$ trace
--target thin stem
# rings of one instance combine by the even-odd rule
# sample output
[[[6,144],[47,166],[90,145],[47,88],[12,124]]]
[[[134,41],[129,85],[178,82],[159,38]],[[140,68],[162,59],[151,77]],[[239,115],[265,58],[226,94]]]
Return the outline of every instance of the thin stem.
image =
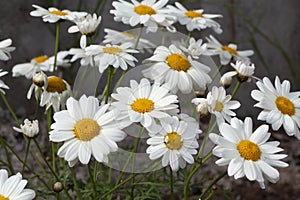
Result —
[[[28,155],[30,147],[31,140],[29,139],[27,143],[26,151],[23,165],[22,169],[21,174],[24,174],[25,166],[27,162]]]
[[[220,64],[218,68],[215,72],[212,77],[212,80],[214,80],[218,74],[219,72],[220,74],[220,72],[223,67],[224,66]]]
[[[233,98],[236,94],[241,84],[240,80],[239,82],[238,80],[233,91],[231,95],[232,97]]]
[[[108,103],[110,88],[111,83],[113,75],[113,67],[111,66],[109,66],[108,71],[107,86],[106,94],[105,103]]]
[[[55,72],[57,63],[57,55],[59,47],[59,43],[60,31],[60,23],[59,20],[56,24],[56,33],[55,46],[54,57],[55,55],[54,59],[53,72]]]
[[[94,199],[96,199],[97,195],[97,190],[95,180],[94,180],[91,166],[91,162],[87,165],[88,169],[88,172],[91,183],[92,181],[93,191]]]
[[[1,135],[0,138],[0,142],[1,142],[5,152],[8,167],[11,173],[15,174],[15,173],[11,160],[11,156],[10,156],[8,151],[7,148],[7,143],[3,141],[5,141],[2,137]]]
[[[204,199],[207,200],[211,199],[215,192],[216,191],[212,190],[211,191],[207,197]]]
[[[77,197],[77,199],[81,200],[82,198],[81,199],[81,194],[79,189],[78,184],[76,177],[76,175],[73,168],[71,167],[69,167],[71,172],[72,177],[75,190]]]
[[[227,174],[226,170],[224,173],[223,173],[212,182],[205,190],[200,196],[199,199],[201,199],[213,186]]]
[[[192,35],[192,31],[191,30],[188,34],[185,45],[185,47],[188,47],[189,41]]]
[[[15,113],[8,102],[5,95],[1,92],[0,93],[1,97],[4,103],[11,114],[15,121],[18,125],[19,127],[21,123],[20,122]]]
[[[170,186],[171,196],[171,200],[174,200],[174,183],[173,172],[171,168],[172,167],[169,167],[170,171]]]

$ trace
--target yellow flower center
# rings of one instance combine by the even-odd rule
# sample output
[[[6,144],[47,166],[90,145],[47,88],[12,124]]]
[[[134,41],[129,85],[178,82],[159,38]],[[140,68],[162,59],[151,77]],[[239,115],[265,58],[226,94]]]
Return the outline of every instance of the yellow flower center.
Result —
[[[48,84],[46,90],[48,92],[52,92],[52,93],[56,92],[61,93],[67,89],[67,87],[63,80],[60,78],[56,76],[50,76],[52,77],[48,77]]]
[[[185,11],[185,15],[190,18],[194,18],[203,17],[202,13],[193,11],[194,10],[190,10],[186,12]]]
[[[227,46],[222,46],[222,50],[225,51],[226,51],[233,55],[237,55],[237,51],[232,48],[231,48]]]
[[[217,100],[216,103],[214,110],[214,111],[219,112],[221,112],[222,111],[224,106],[221,102]]]
[[[122,51],[122,49],[117,47],[104,47],[103,50],[104,53],[112,54],[116,54],[114,55],[121,53]]]
[[[175,132],[169,132],[171,133],[167,133],[164,137],[164,142],[167,147],[168,148],[172,150],[177,150],[181,148],[183,144],[183,142],[181,136]]]
[[[100,134],[100,127],[96,121],[92,119],[86,119],[88,118],[84,119],[83,119],[77,122],[74,127],[74,133],[76,137],[77,138],[82,141],[90,141],[95,137]]]
[[[0,194],[0,200],[8,200],[10,199],[3,196]]]
[[[171,68],[178,71],[182,71],[186,72],[190,67],[191,65],[187,58],[184,55],[180,54],[173,54],[169,55],[166,59],[166,61],[170,68]]]
[[[277,97],[275,102],[278,109],[279,110],[284,114],[287,114],[291,116],[295,114],[295,108],[293,103],[288,99],[284,97],[280,96],[278,97]]]
[[[138,98],[140,99],[136,99],[131,105],[132,110],[136,111],[137,112],[141,113],[145,114],[144,113],[152,111],[154,108],[154,103],[153,101],[146,98]]]
[[[59,10],[56,10],[52,11],[49,13],[60,16],[65,16],[69,14],[67,13]]]
[[[48,61],[48,57],[45,55],[41,55],[43,56],[34,57],[33,60],[34,60],[38,63],[42,63],[46,61],[47,59]]]
[[[257,144],[254,143],[248,140],[242,140],[237,146],[237,150],[238,150],[241,156],[242,157],[247,160],[249,160],[256,161],[260,159],[261,153],[262,153],[257,145]]]
[[[140,15],[148,15],[146,14],[151,15],[156,14],[156,11],[150,7],[145,5],[138,5],[140,6],[136,6],[134,9],[135,12]]]
[[[128,37],[136,39],[139,37],[136,35],[131,34],[127,32],[122,32],[122,34]]]

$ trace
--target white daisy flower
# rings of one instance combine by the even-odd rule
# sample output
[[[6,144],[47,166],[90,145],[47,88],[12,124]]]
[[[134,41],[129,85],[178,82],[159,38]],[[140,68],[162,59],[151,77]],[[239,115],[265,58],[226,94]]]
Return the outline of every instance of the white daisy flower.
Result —
[[[203,102],[207,103],[208,107],[208,111],[216,116],[217,124],[219,125],[224,122],[225,119],[228,122],[230,122],[232,116],[236,116],[236,114],[232,110],[239,108],[241,104],[237,101],[235,100],[231,100],[231,95],[226,95],[226,90],[222,87],[217,88],[219,87],[214,86],[211,91],[207,94],[207,98],[196,98],[192,99],[192,103],[196,104],[194,105],[202,104]]]
[[[152,66],[147,69],[143,70],[142,73],[145,77],[162,83],[164,82],[169,84],[172,91],[176,93],[178,89],[183,93],[190,93],[194,89],[206,89],[206,85],[210,83],[212,78],[208,75],[210,68],[203,64],[192,59],[191,56],[186,57],[182,51],[173,44],[168,47],[161,46],[157,47],[155,51],[153,56],[143,62],[152,64]]]
[[[27,118],[24,121],[24,125],[22,125],[21,123],[20,128],[16,127],[13,127],[14,130],[20,133],[22,133],[26,136],[30,138],[32,138],[38,135],[39,131],[39,129],[38,120],[29,121]]]
[[[86,55],[89,56],[93,56],[95,61],[96,66],[98,66],[100,73],[103,73],[110,65],[114,67],[115,68],[119,68],[119,67],[123,70],[127,70],[128,66],[135,67],[135,63],[133,63],[139,61],[133,56],[129,54],[134,53],[138,53],[138,51],[131,48],[131,44],[129,43],[125,43],[120,45],[116,45],[106,44],[105,46],[99,45],[91,45],[87,47],[86,48]]]
[[[231,66],[235,69],[235,71],[231,71],[224,74],[222,77],[225,77],[222,79],[224,79],[235,76],[236,75],[238,80],[241,82],[250,81],[253,76],[255,68],[254,64],[246,63],[245,63],[241,61],[237,60],[236,63],[237,64],[231,63],[230,62]]]
[[[290,136],[294,136],[300,140],[300,134],[299,130],[300,124],[300,92],[290,92],[290,82],[287,80],[285,80],[281,83],[278,77],[275,78],[275,88],[272,84],[269,78],[265,77],[264,76],[263,80],[256,83],[259,90],[253,90],[251,93],[252,98],[259,102],[253,106],[264,109],[260,113],[258,117],[259,120],[263,120],[272,125],[273,130],[277,130],[283,125],[284,131]]]
[[[1,89],[1,88],[5,89],[9,89],[9,85],[8,87],[1,79],[0,81],[0,93],[1,91],[4,95],[5,93],[5,91]],[[3,69],[0,69],[0,77],[1,77],[7,74],[8,72],[7,71],[3,71]]]
[[[23,179],[22,178],[22,174],[18,173],[9,177],[8,178],[8,173],[6,170],[2,169],[0,171],[0,199],[3,200],[30,200],[34,199],[36,195],[34,190],[28,189],[24,189],[27,184],[27,180]]]
[[[236,60],[240,60],[246,63],[250,62],[250,59],[247,57],[252,55],[255,53],[251,50],[247,50],[239,51],[237,49],[237,45],[231,43],[227,45],[223,45],[216,39],[215,39],[211,34],[209,38],[206,38],[208,42],[207,44],[208,52],[209,55],[219,55],[220,59],[220,63],[223,65],[227,65],[231,60],[233,58]]]
[[[115,9],[110,11],[110,13],[115,15],[114,20],[118,22],[121,21],[125,24],[128,24],[133,27],[139,24],[143,25],[147,27],[146,31],[156,32],[159,26],[167,27],[166,28],[171,31],[174,31],[174,27],[172,27],[172,23],[177,19],[169,14],[164,7],[168,2],[168,0],[143,0],[141,3],[135,0],[131,0],[132,4],[123,0],[115,1],[112,4]]]
[[[70,166],[74,166],[78,160],[83,164],[88,164],[92,155],[99,162],[108,162],[108,155],[110,152],[114,152],[118,150],[118,146],[116,142],[118,142],[124,139],[126,135],[119,127],[115,120],[118,115],[117,110],[109,111],[109,105],[107,104],[100,106],[97,98],[91,96],[87,98],[84,94],[78,101],[71,97],[67,101],[67,110],[56,112],[53,117],[55,121],[51,126],[52,130],[50,133],[50,141],[57,142],[65,142],[58,151],[58,156],[63,158],[68,161]]]
[[[103,37],[106,39],[102,42],[105,43],[109,43],[114,45],[116,44],[120,44],[129,43],[132,45],[131,48],[134,48],[136,44],[138,37],[139,36],[128,32],[121,32],[114,30],[106,28],[105,27],[104,32],[107,34]],[[148,40],[144,39],[145,38],[140,38],[136,49],[143,53],[144,53],[144,49],[145,50],[149,52],[152,52],[152,49],[156,47],[156,45]]]
[[[76,25],[72,26],[68,29],[68,32],[71,33],[81,32],[82,35],[80,41],[80,46],[86,46],[87,36],[91,36],[95,34],[96,30],[99,25],[101,21],[101,16],[97,16],[94,12],[93,17],[90,13],[86,16],[78,19],[74,21]]]
[[[54,56],[49,57],[45,55],[40,55],[42,56],[33,57],[29,63],[23,63],[15,65],[12,70],[13,76],[12,74],[13,77],[24,76],[28,79],[32,79],[34,74],[37,72],[44,71],[44,72],[48,71],[53,72],[54,60]],[[70,65],[69,60],[64,58],[68,55],[68,51],[60,51],[62,52],[58,52],[57,57],[57,63],[56,61],[57,66],[62,67],[69,67]]]
[[[213,18],[218,18],[222,17],[222,15],[214,14],[205,14],[203,13],[204,9],[191,10],[187,10],[183,5],[178,2],[175,2],[176,7],[174,6],[168,5],[167,7],[171,13],[177,17],[177,19],[181,25],[185,25],[188,31],[192,31],[196,29],[200,31],[201,30],[208,28],[212,28],[215,32],[219,34],[223,32],[222,31],[220,24],[213,20]]]
[[[11,52],[15,50],[15,47],[10,46],[12,45],[12,40],[10,39],[5,39],[0,42],[0,60],[6,61],[10,59],[11,59],[10,51]]]
[[[193,126],[189,127],[187,122],[181,121],[176,117],[173,117],[173,121],[167,120],[169,121],[162,121],[162,128],[158,133],[147,140],[147,144],[150,145],[146,150],[146,153],[148,153],[151,160],[155,160],[162,157],[162,166],[165,167],[170,164],[172,171],[176,171],[180,168],[184,168],[186,166],[186,162],[190,164],[194,164],[194,159],[192,155],[197,154],[198,143],[196,137],[201,131],[197,128]]]
[[[191,37],[189,40],[189,44],[187,48],[183,45],[181,45],[179,46],[181,50],[185,52],[189,55],[193,57],[195,59],[199,59],[199,56],[202,55],[206,55],[207,53],[207,45],[204,43],[203,43],[202,39],[200,39],[196,41],[195,38]]]
[[[232,176],[236,179],[246,176],[248,180],[253,181],[255,180],[259,182],[261,188],[265,189],[264,178],[275,184],[279,179],[279,171],[273,167],[287,167],[288,164],[279,160],[288,156],[284,154],[275,154],[284,150],[278,147],[280,143],[276,141],[267,142],[271,134],[268,131],[268,125],[262,125],[253,132],[252,118],[246,117],[244,122],[234,117],[229,124],[223,123],[219,126],[220,134],[210,133],[209,138],[217,145],[213,150],[213,154],[221,158],[215,162],[217,165],[222,166],[228,165],[228,175]]]
[[[171,116],[165,111],[169,111],[177,112],[177,96],[169,94],[169,90],[166,84],[161,86],[159,83],[150,84],[149,80],[142,78],[139,84],[134,80],[130,80],[130,87],[120,87],[116,89],[117,93],[114,93],[110,96],[117,101],[112,101],[112,105],[119,109],[121,112],[121,119],[123,115],[124,126],[128,126],[134,122],[140,122],[149,132],[153,132],[157,128],[156,123],[153,119],[160,119]]]
[[[55,23],[59,21],[60,20],[65,20],[74,21],[87,15],[87,13],[85,12],[79,12],[67,10],[60,10],[56,8],[52,7],[48,8],[48,10],[44,8],[37,5],[32,5],[36,10],[30,12],[30,15],[34,17],[42,17],[42,18],[44,22]]]

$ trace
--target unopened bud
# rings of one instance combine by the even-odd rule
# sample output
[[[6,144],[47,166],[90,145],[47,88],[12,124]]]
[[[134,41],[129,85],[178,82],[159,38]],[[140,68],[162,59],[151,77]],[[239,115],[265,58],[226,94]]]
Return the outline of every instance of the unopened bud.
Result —
[[[63,184],[60,182],[55,182],[52,187],[53,191],[58,193],[62,191],[64,188]]]
[[[42,86],[47,85],[47,77],[45,73],[41,71],[39,72],[34,74],[33,79],[33,83],[39,87],[44,87]]]
[[[230,76],[223,75],[220,79],[220,85],[224,87],[225,89],[231,86],[232,81],[232,77]]]
[[[196,106],[196,111],[199,113],[200,117],[201,118],[207,116],[209,113],[208,109],[208,105],[206,101],[204,102],[202,102]]]
[[[203,91],[195,91],[194,93],[197,98],[203,98],[207,95],[206,94],[205,90],[201,90]]]

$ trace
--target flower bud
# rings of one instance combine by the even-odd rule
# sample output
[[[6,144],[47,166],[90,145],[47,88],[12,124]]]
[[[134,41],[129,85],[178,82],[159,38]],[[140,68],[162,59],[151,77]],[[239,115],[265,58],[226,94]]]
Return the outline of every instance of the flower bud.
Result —
[[[199,113],[200,117],[201,118],[206,117],[209,113],[207,101],[203,102],[202,102],[196,106],[196,111]]]
[[[207,95],[206,94],[205,90],[201,90],[203,91],[195,91],[194,93],[197,98],[203,98]]]
[[[223,75],[220,79],[220,85],[224,87],[225,89],[231,86],[232,81],[232,77],[230,76]]]
[[[42,86],[47,85],[47,77],[45,73],[41,71],[39,72],[34,74],[33,79],[33,83],[39,87],[44,87]]]
[[[27,119],[24,120],[24,125],[22,125],[21,123],[20,128],[14,127],[12,128],[16,131],[22,133],[29,138],[32,138],[38,135],[39,131],[38,120],[33,120],[32,122]]]
[[[52,187],[53,191],[58,193],[62,191],[64,188],[63,184],[60,182],[55,182]]]

